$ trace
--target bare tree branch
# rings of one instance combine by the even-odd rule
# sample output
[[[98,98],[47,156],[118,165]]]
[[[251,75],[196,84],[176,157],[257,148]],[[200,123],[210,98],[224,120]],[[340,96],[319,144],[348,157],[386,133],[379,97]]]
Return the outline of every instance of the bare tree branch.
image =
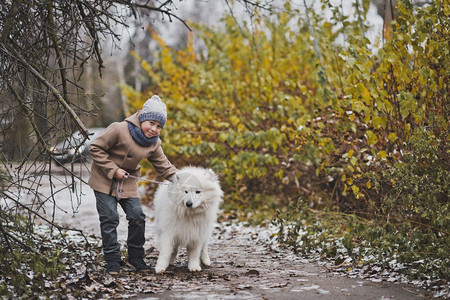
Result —
[[[87,119],[95,113],[96,105],[83,89],[84,71],[92,63],[97,64],[100,76],[104,67],[102,52],[102,42],[108,40],[116,47],[122,36],[117,32],[117,27],[127,27],[131,18],[137,19],[144,15],[156,14],[161,18],[165,17],[179,21],[190,29],[186,22],[173,12],[174,5],[173,0],[160,1],[154,0],[79,0],[68,1],[50,0],[25,1],[20,0],[0,0],[0,146],[2,150],[0,158],[0,240],[11,253],[19,249],[40,251],[25,239],[27,235],[18,235],[10,231],[22,227],[14,225],[16,213],[29,217],[28,223],[32,225],[36,216],[60,230],[73,230],[55,225],[53,219],[46,218],[42,211],[49,202],[53,202],[53,214],[58,208],[54,195],[63,190],[69,193],[67,201],[71,201],[74,214],[82,197],[82,186],[86,184],[85,179],[80,175],[84,164],[80,164],[80,173],[74,163],[63,165],[55,159],[55,153],[52,146],[60,139],[70,137],[77,129],[84,137],[71,142],[72,149],[77,152],[88,137],[89,133],[85,124]],[[39,191],[43,182],[50,185],[46,193]],[[57,163],[57,167],[52,167],[53,160]]]
[[[49,89],[59,102],[69,114],[79,129],[86,138],[88,135],[88,131],[83,123],[79,117],[65,100],[54,86],[42,75],[34,68],[29,64],[25,58],[12,48],[8,50],[11,51],[13,56],[14,56],[34,75]]]

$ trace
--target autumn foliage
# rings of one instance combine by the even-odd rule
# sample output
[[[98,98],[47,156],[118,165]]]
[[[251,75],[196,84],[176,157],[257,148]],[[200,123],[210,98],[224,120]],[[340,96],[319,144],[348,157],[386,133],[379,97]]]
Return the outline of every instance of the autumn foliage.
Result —
[[[449,6],[442,0],[421,8],[414,8],[409,1],[398,1],[397,16],[388,39],[380,37],[379,45],[370,45],[358,20],[352,21],[334,9],[333,18],[326,20],[309,9],[307,16],[286,4],[284,11],[267,18],[256,14],[250,26],[239,26],[230,15],[221,20],[221,29],[195,25],[184,49],[171,49],[155,34],[159,47],[156,61],[148,61],[134,53],[151,80],[151,87],[141,94],[126,86],[122,87],[131,110],[139,109],[147,97],[158,92],[168,104],[169,120],[163,134],[165,153],[179,166],[191,164],[210,167],[219,173],[226,196],[225,207],[246,212],[296,206],[300,201],[308,207],[328,212],[350,213],[367,220],[378,220],[379,224],[408,224],[432,234],[416,243],[437,243],[444,247],[449,237],[450,216],[449,193],[448,101],[449,57]],[[362,237],[354,235],[348,242],[350,246]],[[411,233],[411,228],[404,232],[405,239]],[[322,2],[332,8],[327,0]]]
[[[266,201],[283,205],[305,196],[313,206],[341,210],[377,211],[390,190],[397,188],[395,180],[386,183],[382,172],[407,162],[413,146],[411,139],[423,138],[431,143],[430,150],[447,165],[448,95],[448,9],[441,0],[436,3],[413,12],[412,6],[406,2],[399,2],[398,14],[390,39],[385,41],[376,54],[370,53],[368,40],[363,38],[359,23],[337,15],[326,21],[308,10],[310,24],[287,4],[285,10],[269,19],[256,15],[251,26],[240,27],[230,15],[222,20],[223,30],[196,25],[184,49],[171,49],[155,34],[159,47],[156,61],[148,61],[134,53],[151,80],[151,87],[141,95],[129,87],[123,87],[131,111],[138,109],[149,95],[159,92],[168,104],[169,120],[163,135],[165,152],[179,165],[204,165],[218,171],[229,199],[251,208]],[[445,204],[445,190],[436,196],[436,203]],[[311,40],[317,40],[319,47],[315,50]],[[345,43],[339,42],[343,33],[346,37]],[[193,46],[202,43],[197,49]]]

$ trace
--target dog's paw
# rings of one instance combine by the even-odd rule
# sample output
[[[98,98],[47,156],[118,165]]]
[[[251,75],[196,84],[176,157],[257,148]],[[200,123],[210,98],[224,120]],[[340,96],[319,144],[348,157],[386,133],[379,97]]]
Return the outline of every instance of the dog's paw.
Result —
[[[166,268],[160,266],[156,266],[155,269],[155,273],[159,274],[163,273],[166,269]]]
[[[211,259],[210,261],[209,257],[205,258],[203,258],[201,259],[203,264],[206,266],[209,266],[207,267],[211,266]]]
[[[194,272],[198,272],[202,270],[199,264],[189,264],[188,269],[190,270],[188,271]]]

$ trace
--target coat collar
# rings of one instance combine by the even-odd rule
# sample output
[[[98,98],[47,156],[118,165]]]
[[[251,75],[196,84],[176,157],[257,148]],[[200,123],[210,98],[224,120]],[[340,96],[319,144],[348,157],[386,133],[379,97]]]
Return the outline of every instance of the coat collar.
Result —
[[[137,127],[140,128],[140,122],[138,118],[138,116],[140,112],[139,110],[138,112],[137,112],[130,116],[125,119],[125,121],[126,121],[133,124]]]

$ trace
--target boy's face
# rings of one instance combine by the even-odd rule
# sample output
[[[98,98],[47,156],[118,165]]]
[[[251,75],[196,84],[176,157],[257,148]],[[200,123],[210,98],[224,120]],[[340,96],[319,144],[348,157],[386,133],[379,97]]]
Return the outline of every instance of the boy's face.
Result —
[[[152,120],[149,120],[141,122],[141,126],[140,126],[142,131],[147,138],[149,138],[160,135],[162,128],[161,124],[159,122]]]

